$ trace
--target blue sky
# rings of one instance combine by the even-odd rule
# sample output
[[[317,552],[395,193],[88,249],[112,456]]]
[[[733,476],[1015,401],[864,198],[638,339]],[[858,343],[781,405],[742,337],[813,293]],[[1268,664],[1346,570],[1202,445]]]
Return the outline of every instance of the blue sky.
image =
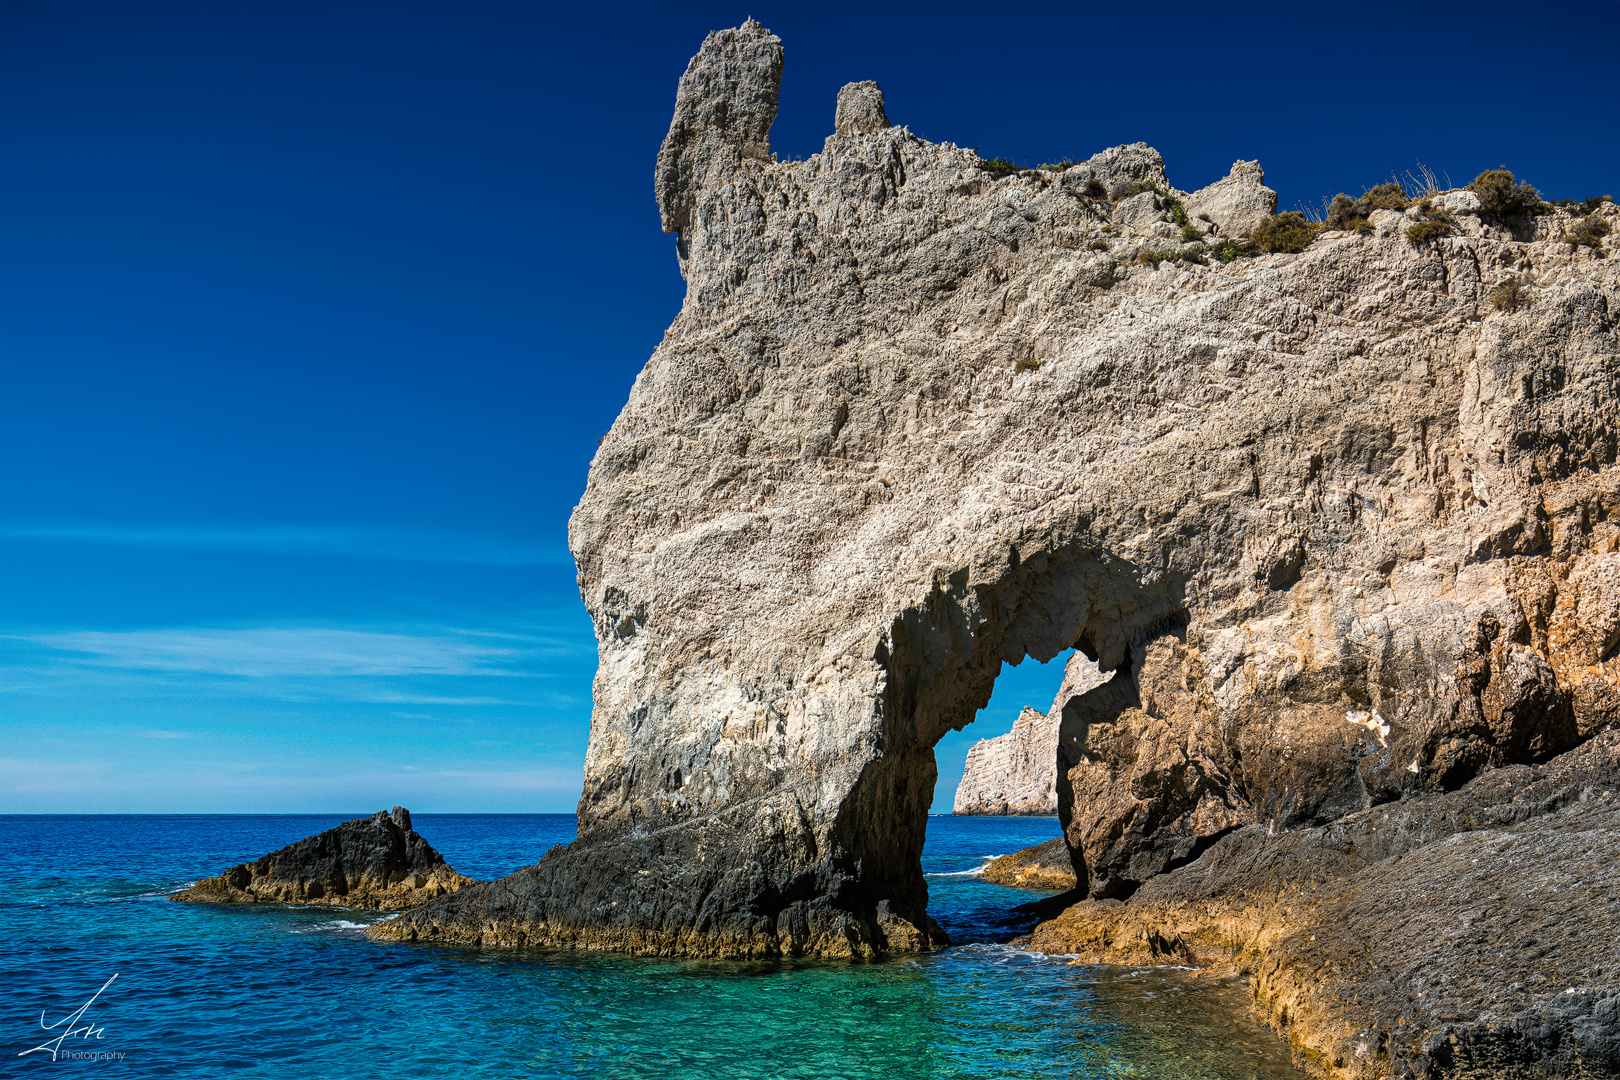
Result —
[[[1616,4],[1413,9],[1382,16],[1291,5],[1177,5],[997,9],[980,5],[551,5],[488,0],[436,3],[9,0],[0,6],[0,461],[0,812],[360,811],[400,801],[422,811],[569,811],[577,796],[596,654],[566,552],[565,527],[593,449],[682,299],[671,239],[660,234],[650,179],[678,77],[706,31],[756,17],[785,38],[788,60],[774,149],[801,158],[819,149],[843,82],[878,78],[892,119],[928,136],[1034,164],[1142,138],[1163,151],[1172,182],[1190,190],[1221,177],[1235,158],[1260,158],[1285,207],[1378,182],[1421,161],[1459,182],[1504,163],[1555,198],[1615,191],[1619,158],[1608,115],[1613,68],[1587,46],[1620,30]],[[942,805],[969,742],[1006,729],[1022,703],[1048,704],[1060,672],[1026,663],[1001,682],[989,718],[941,745]]]

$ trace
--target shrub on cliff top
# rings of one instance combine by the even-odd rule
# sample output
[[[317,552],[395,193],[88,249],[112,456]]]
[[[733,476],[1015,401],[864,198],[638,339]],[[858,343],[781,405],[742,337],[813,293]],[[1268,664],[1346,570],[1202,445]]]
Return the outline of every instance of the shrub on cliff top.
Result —
[[[1304,251],[1315,238],[1316,230],[1299,211],[1287,211],[1267,218],[1249,232],[1249,238],[1255,246],[1266,252],[1279,253],[1296,253]]]
[[[1529,302],[1529,294],[1518,279],[1510,277],[1491,289],[1489,296],[1494,308],[1511,313]]]
[[[1413,246],[1418,246],[1451,234],[1455,230],[1452,221],[1441,219],[1430,219],[1410,226],[1406,231],[1406,238]]]
[[[1575,223],[1573,227],[1560,238],[1563,242],[1578,246],[1586,246],[1601,254],[1603,238],[1609,234],[1610,228],[1607,222],[1593,214]]]
[[[1482,214],[1500,217],[1531,216],[1547,212],[1548,208],[1541,198],[1536,188],[1525,182],[1516,182],[1515,174],[1505,169],[1483,171],[1467,188],[1480,198]]]
[[[1015,172],[1020,171],[1018,167],[1004,158],[985,159],[981,158],[978,163],[978,168],[989,173],[997,179],[1003,178]]]
[[[1370,215],[1377,210],[1384,209],[1399,211],[1407,207],[1409,202],[1400,184],[1395,182],[1387,182],[1366,190],[1362,196],[1353,199],[1344,193],[1335,196],[1327,210],[1324,222],[1325,228],[1358,232],[1364,234],[1371,232]]]

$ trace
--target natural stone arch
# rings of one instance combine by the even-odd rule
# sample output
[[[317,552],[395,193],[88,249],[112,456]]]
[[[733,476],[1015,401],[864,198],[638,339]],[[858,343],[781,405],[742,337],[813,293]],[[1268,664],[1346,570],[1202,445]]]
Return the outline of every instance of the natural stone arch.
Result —
[[[783,60],[780,40],[756,23],[710,36],[683,79],[655,190],[689,285],[685,304],[598,450],[569,534],[600,654],[577,842],[502,880],[469,887],[373,930],[379,935],[503,944],[557,944],[688,955],[864,955],[936,944],[917,861],[937,739],[984,705],[1001,662],[1082,647],[1119,675],[1106,694],[1084,695],[1065,730],[1066,832],[1095,895],[1122,895],[1240,820],[1286,828],[1462,781],[1489,764],[1543,757],[1620,719],[1620,500],[1613,432],[1620,429],[1620,297],[1576,272],[1550,243],[1528,249],[1492,224],[1469,218],[1461,236],[1413,248],[1399,213],[1378,211],[1371,234],[1322,239],[1303,254],[1226,265],[1139,260],[1179,235],[1166,198],[1180,198],[1151,147],[1115,147],[1063,172],[998,175],[969,150],[922,141],[900,126],[834,136],[807,162],[771,162],[767,142]],[[1488,288],[1528,258],[1542,275],[1533,306],[1514,315],[1490,308]],[[1222,183],[1259,184],[1255,168]]]
[[[993,684],[1004,663],[1018,663],[1029,657],[1044,663],[1074,648],[1106,670],[1128,669],[1133,647],[1186,620],[1178,576],[1164,576],[1144,588],[1139,567],[1078,542],[1020,559],[1015,546],[995,580],[975,581],[970,570],[938,575],[925,601],[894,620],[879,656],[886,669],[881,705],[888,739],[885,754],[866,766],[840,813],[841,833],[876,893],[919,915],[917,899],[928,895],[919,861],[937,776],[933,748],[946,733],[966,727],[990,700]]]

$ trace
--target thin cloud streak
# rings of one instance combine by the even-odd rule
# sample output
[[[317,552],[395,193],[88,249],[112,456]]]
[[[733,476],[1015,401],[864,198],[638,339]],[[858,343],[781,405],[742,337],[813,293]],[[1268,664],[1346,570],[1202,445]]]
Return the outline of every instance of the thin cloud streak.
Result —
[[[421,769],[375,765],[317,775],[284,761],[234,768],[222,763],[180,763],[160,768],[130,768],[126,763],[103,760],[69,762],[31,758],[0,758],[0,773],[9,777],[6,789],[0,791],[0,813],[90,812],[95,813],[274,813],[319,811],[360,812],[398,803],[420,813],[443,809],[459,812],[572,811],[582,786],[580,766],[571,760],[548,763],[493,762],[489,768]]]
[[[143,528],[108,525],[42,525],[38,526],[0,526],[0,540],[45,541],[158,548],[188,548],[340,556],[452,564],[573,567],[573,559],[565,549],[509,542],[495,539],[409,531],[290,527],[222,528],[187,527]]]
[[[226,630],[186,629],[119,631],[84,631],[10,636],[58,653],[58,659],[76,666],[232,676],[505,676],[526,674],[523,667],[564,650],[504,647],[450,636],[430,636],[322,628],[259,628]]]

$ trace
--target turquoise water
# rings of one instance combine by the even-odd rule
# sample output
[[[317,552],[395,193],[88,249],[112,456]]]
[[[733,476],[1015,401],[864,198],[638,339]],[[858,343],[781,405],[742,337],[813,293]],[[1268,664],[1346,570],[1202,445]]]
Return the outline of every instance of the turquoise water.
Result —
[[[690,962],[556,952],[515,953],[374,943],[359,932],[377,913],[305,908],[215,908],[167,902],[175,888],[358,815],[230,816],[0,817],[0,933],[0,1077],[66,1068],[129,1077],[215,1076],[333,1078],[445,1077],[1004,1078],[1042,1077],[1294,1078],[1279,1040],[1246,1018],[1243,988],[1166,971],[1077,966],[1020,952],[1000,943],[1028,924],[1007,911],[1042,894],[988,885],[968,873],[986,859],[1057,835],[1053,820],[931,817],[924,859],[934,916],[960,944],[940,954],[871,964]],[[477,877],[507,873],[574,835],[571,815],[413,815],[415,825],[457,869]],[[100,1031],[61,1042],[55,1063],[48,1050],[17,1056],[68,1029],[42,1030],[72,1013],[106,985],[75,1027]]]

